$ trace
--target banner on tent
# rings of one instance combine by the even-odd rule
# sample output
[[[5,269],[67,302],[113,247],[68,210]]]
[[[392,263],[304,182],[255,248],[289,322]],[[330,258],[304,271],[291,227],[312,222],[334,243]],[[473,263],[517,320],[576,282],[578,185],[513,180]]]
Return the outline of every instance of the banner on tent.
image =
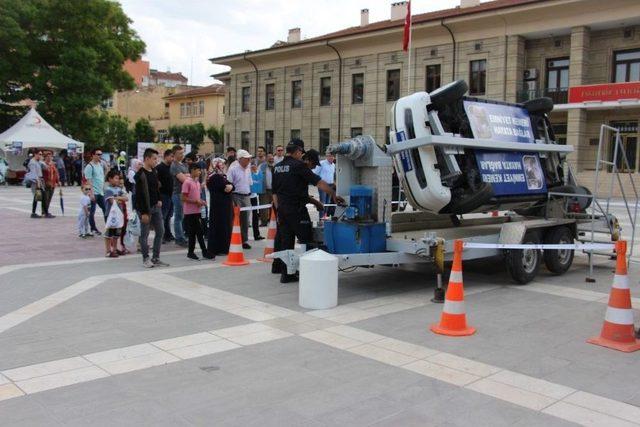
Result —
[[[11,149],[15,155],[22,155],[23,147],[23,142],[19,141],[13,141],[11,145]]]

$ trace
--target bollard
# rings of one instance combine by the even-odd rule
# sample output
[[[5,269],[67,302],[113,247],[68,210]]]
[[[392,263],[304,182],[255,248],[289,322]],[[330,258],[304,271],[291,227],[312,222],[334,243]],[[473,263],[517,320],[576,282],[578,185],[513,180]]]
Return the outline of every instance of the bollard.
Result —
[[[316,250],[300,257],[299,305],[304,308],[311,309],[329,309],[337,306],[338,296],[338,258],[321,250]]]

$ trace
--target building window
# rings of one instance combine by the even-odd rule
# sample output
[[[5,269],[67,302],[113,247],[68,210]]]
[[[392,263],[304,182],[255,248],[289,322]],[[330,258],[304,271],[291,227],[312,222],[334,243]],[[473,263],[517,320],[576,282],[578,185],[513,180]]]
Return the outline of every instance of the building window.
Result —
[[[386,126],[385,129],[385,144],[388,145],[390,144],[390,126]]]
[[[242,90],[242,112],[249,112],[250,96],[251,87],[243,87]]]
[[[399,68],[394,70],[387,70],[387,84],[386,101],[395,101],[399,99],[400,95],[400,72]]]
[[[291,82],[291,108],[302,108],[302,80],[296,80]]]
[[[609,159],[610,162],[614,162],[614,156],[617,169],[626,172],[636,172],[636,167],[638,155],[638,121],[626,121],[624,122],[613,122],[609,123],[610,126],[619,130],[620,134],[620,140],[621,146],[617,152],[617,156],[615,155],[616,133],[610,132]],[[624,160],[626,156],[628,167]],[[611,165],[608,171],[612,171]]]
[[[320,80],[320,106],[331,106],[331,77],[322,77]]]
[[[486,59],[470,61],[470,95],[484,95],[486,91]]]
[[[441,64],[436,64],[434,65],[428,65],[426,68],[426,84],[425,82],[426,91],[429,93],[433,91],[441,86]]]
[[[322,128],[324,129],[319,129],[319,149],[321,154],[325,153],[327,148],[330,143],[330,129],[326,128]]]
[[[273,130],[265,130],[265,148],[268,154],[273,152],[274,132]]]
[[[567,96],[569,84],[569,67],[570,59],[565,57],[565,58],[548,59],[546,63],[546,86],[545,95],[551,98],[555,104],[563,104],[567,102]]]
[[[202,100],[200,101],[199,102],[199,115],[202,116],[204,115],[204,101]]]
[[[222,142],[225,143],[226,141],[227,145],[230,141],[230,134],[228,131],[225,135],[225,140]]]
[[[169,119],[170,109],[170,104],[167,102],[165,102],[164,107],[164,119]]]
[[[362,135],[363,131],[364,130],[360,127],[352,127],[351,130],[351,138]]]
[[[242,131],[241,134],[241,148],[248,151],[249,149],[250,142],[249,135],[249,131]]]
[[[275,106],[275,85],[274,83],[270,83],[265,85],[265,110],[274,110]]]
[[[352,104],[362,104],[364,96],[364,74],[362,73],[352,74]]]
[[[296,139],[300,139],[301,137],[301,130],[299,129],[291,129],[290,132],[290,140]]]
[[[186,107],[185,103],[181,103],[180,106],[180,116],[181,118],[186,116]]]
[[[640,81],[640,50],[629,50],[631,51],[614,52],[614,83],[623,82]]]

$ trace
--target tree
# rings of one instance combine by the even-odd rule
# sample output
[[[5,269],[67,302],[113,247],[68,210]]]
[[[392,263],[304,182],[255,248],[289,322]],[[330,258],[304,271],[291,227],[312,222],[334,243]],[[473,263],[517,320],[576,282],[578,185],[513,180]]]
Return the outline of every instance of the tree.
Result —
[[[129,144],[133,142],[133,133],[129,128],[129,120],[119,115],[110,115],[106,113],[99,113],[98,118],[97,128],[101,134],[97,138],[96,147],[89,148],[97,148],[98,146],[104,150],[114,152],[123,150],[128,152]]]
[[[156,133],[154,129],[151,125],[148,119],[144,118],[140,118],[134,125],[134,137],[136,142],[153,142],[156,137]]]
[[[213,141],[214,145],[217,145],[222,143],[224,139],[224,125],[219,126],[221,127],[216,127],[214,124],[207,129],[206,133],[207,137]]]
[[[189,125],[176,125],[168,127],[168,133],[170,138],[173,138],[174,142],[180,144],[191,144],[191,151],[196,152],[197,154],[198,149],[203,142],[206,132],[203,123],[196,123]]]
[[[133,78],[121,67],[126,59],[137,60],[145,49],[145,44],[130,26],[131,21],[123,11],[119,3],[108,0],[0,0],[0,98],[5,102],[15,102],[28,99],[37,100],[39,112],[54,126],[65,134],[69,134],[76,139],[95,145],[101,142],[100,131],[106,120],[95,108],[102,101],[111,97],[116,90],[134,88]]]

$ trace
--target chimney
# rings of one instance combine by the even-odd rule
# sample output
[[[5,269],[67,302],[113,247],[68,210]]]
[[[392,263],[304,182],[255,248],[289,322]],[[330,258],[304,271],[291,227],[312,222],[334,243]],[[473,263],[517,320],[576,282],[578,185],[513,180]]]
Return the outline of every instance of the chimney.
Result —
[[[293,43],[300,42],[301,38],[301,32],[300,28],[291,28],[293,29],[289,29],[287,40],[288,43]]]
[[[361,12],[361,21],[360,26],[363,27],[369,25],[369,9],[362,9]]]
[[[391,3],[391,14],[390,19],[391,21],[398,20],[404,20],[406,16],[408,5],[408,1],[400,1],[402,2]]]
[[[465,8],[472,7],[480,5],[480,0],[460,0],[460,6],[461,8]]]

